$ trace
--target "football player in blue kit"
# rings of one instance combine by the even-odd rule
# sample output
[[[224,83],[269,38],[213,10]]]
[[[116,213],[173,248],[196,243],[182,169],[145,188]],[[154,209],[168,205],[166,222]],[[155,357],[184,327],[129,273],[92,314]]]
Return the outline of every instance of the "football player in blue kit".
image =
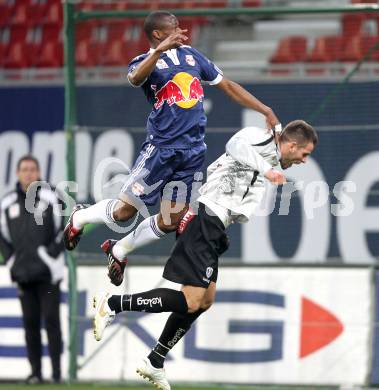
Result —
[[[144,29],[151,46],[149,52],[141,55],[132,60],[128,69],[128,80],[132,86],[142,88],[148,101],[152,106],[152,111],[147,120],[147,135],[146,140],[126,182],[122,189],[118,199],[105,199],[87,208],[82,205],[77,205],[72,212],[64,232],[64,242],[67,250],[72,250],[77,246],[85,225],[91,223],[111,223],[130,220],[140,209],[154,204],[161,198],[160,212],[143,220],[136,229],[120,240],[106,240],[101,247],[108,257],[109,276],[113,284],[118,285],[123,281],[118,278],[120,266],[123,270],[127,262],[127,255],[135,249],[152,242],[175,230],[188,208],[195,174],[201,172],[206,150],[204,139],[206,120],[203,104],[204,94],[201,81],[216,86],[234,101],[243,106],[257,111],[265,116],[268,129],[274,128],[279,122],[272,109],[261,102],[241,86],[223,76],[222,71],[197,50],[185,44],[187,40],[186,30],[180,29],[177,18],[173,14],[163,11],[158,11],[150,14],[145,20]]]

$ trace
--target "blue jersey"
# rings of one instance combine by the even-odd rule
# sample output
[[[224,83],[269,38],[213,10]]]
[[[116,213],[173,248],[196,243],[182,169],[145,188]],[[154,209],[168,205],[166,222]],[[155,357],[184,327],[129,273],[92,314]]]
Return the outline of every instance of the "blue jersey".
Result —
[[[153,71],[141,86],[148,100],[153,106],[147,122],[147,142],[162,147],[188,147],[204,142],[204,130],[206,123],[206,118],[203,106],[204,94],[201,81],[205,81],[212,85],[219,83],[222,79],[222,72],[209,60],[197,50],[184,44],[178,48],[165,51],[160,57]],[[150,53],[146,53],[135,58],[128,66],[128,72],[132,72]]]

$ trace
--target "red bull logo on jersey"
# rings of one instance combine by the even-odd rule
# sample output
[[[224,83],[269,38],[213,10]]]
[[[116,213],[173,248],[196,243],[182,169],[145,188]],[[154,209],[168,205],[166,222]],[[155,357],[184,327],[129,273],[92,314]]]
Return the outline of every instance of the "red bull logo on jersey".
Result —
[[[155,94],[156,101],[153,108],[158,109],[166,102],[170,106],[175,104],[182,108],[188,109],[192,107],[203,100],[204,96],[204,92],[199,79],[185,72],[179,72],[159,90]]]

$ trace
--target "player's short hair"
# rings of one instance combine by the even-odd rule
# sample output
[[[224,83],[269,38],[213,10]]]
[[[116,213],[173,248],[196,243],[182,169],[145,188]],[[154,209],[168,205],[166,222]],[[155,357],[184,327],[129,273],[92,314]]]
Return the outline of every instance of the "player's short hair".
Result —
[[[150,13],[146,18],[144,22],[144,31],[150,41],[152,38],[152,32],[155,30],[162,28],[163,23],[163,19],[169,17],[175,17],[172,13],[165,11],[157,11]]]
[[[21,166],[22,162],[26,161],[30,161],[34,162],[38,170],[40,170],[40,168],[38,160],[33,156],[29,154],[23,156],[18,160],[17,165],[17,170],[18,172]]]
[[[280,133],[280,138],[282,142],[286,142],[295,141],[299,144],[304,145],[310,142],[312,142],[315,146],[318,142],[318,135],[313,127],[303,120],[294,120],[286,125],[281,134]]]

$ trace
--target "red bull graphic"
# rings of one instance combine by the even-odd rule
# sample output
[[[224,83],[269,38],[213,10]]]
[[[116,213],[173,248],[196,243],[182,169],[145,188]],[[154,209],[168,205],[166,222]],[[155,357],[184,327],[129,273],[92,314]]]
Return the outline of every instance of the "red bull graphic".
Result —
[[[178,73],[159,90],[155,94],[156,101],[154,105],[154,109],[159,109],[166,101],[169,106],[171,106],[176,103],[179,107],[187,109],[192,107],[203,100],[204,96],[204,92],[199,79],[185,72]]]

